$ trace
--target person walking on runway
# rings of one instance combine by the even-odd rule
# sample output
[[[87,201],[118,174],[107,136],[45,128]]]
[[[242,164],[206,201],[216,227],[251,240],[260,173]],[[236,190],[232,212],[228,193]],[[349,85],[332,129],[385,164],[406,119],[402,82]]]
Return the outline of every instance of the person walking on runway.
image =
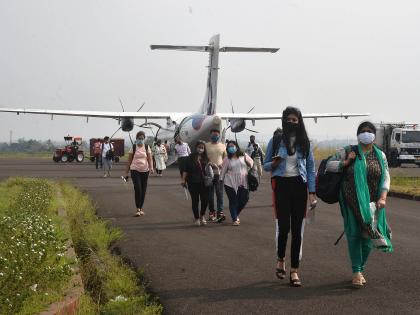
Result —
[[[184,164],[183,174],[181,184],[184,187],[188,187],[191,197],[192,205],[192,209],[196,225],[200,226],[206,224],[205,214],[208,202],[209,192],[209,188],[206,184],[205,178],[213,172],[207,155],[205,142],[199,140],[196,144],[194,152],[187,158]],[[199,203],[201,199],[200,213],[199,210]]]
[[[291,243],[291,258],[290,281],[291,286],[298,287],[302,285],[298,275],[298,270],[302,254],[303,225],[307,207],[308,191],[309,189],[309,199],[312,206],[316,203],[315,186],[315,168],[313,155],[301,113],[299,109],[292,107],[288,107],[283,111],[282,118],[282,124],[283,132],[280,141],[273,141],[274,137],[269,141],[264,162],[264,170],[271,173],[272,179],[271,178],[276,218],[276,235],[277,257],[276,276],[281,279],[285,279],[286,273],[285,258],[288,235],[290,230],[292,238]]]
[[[385,211],[388,191],[390,187],[390,176],[386,156],[374,143],[376,132],[375,126],[369,122],[362,122],[357,129],[358,145],[345,147],[338,151],[327,163],[326,168],[327,172],[339,172],[344,174],[341,184],[340,197],[339,202],[344,223],[344,227],[353,274],[352,285],[357,288],[363,287],[366,282],[363,272],[372,247],[387,252],[393,252],[391,241],[391,231],[387,223]]]
[[[219,180],[220,176],[220,171],[223,161],[226,156],[226,145],[220,142],[220,131],[217,129],[212,129],[210,137],[211,141],[206,143],[206,148],[207,154],[213,169],[214,177],[213,184],[210,188],[209,193],[209,220],[214,221],[221,222],[225,220],[225,216],[223,212],[224,207],[223,200],[223,183]],[[216,195],[216,206],[215,208],[214,195]]]
[[[154,170],[153,169],[152,153],[149,145],[145,144],[145,134],[143,131],[139,131],[136,136],[136,142],[133,146],[129,152],[128,157],[128,161],[125,172],[125,178],[128,178],[129,171],[131,173],[131,177],[133,182],[135,193],[135,202],[137,210],[136,216],[140,216],[145,214],[143,207],[145,199],[147,188],[149,173],[153,174]]]
[[[225,190],[229,200],[229,208],[233,224],[233,226],[239,226],[240,222],[239,215],[246,205],[249,199],[249,192],[247,179],[248,173],[248,168],[253,168],[253,162],[251,157],[241,151],[236,141],[230,140],[227,145],[227,157],[224,159],[220,176],[220,180],[224,183]]]
[[[177,161],[180,173],[180,175],[182,180],[182,175],[184,167],[184,164],[186,160],[191,153],[190,146],[186,143],[182,142],[181,138],[177,135],[176,140],[175,150],[178,157]]]

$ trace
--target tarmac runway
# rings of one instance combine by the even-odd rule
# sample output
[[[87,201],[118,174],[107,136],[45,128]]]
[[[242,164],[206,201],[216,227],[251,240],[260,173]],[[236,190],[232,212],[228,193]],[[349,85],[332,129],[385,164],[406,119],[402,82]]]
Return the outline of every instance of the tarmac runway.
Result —
[[[125,237],[118,245],[122,254],[130,259],[135,265],[144,269],[152,291],[159,296],[167,314],[283,314],[290,313],[317,314],[420,314],[420,202],[392,198],[388,199],[388,220],[393,231],[393,243],[395,252],[391,254],[373,251],[369,259],[366,272],[367,284],[363,289],[357,290],[350,287],[351,271],[345,238],[336,246],[332,245],[343,230],[341,216],[337,205],[329,205],[319,202],[315,224],[306,226],[300,275],[304,286],[300,288],[289,288],[287,280],[277,280],[274,273],[276,256],[274,240],[275,228],[271,203],[271,190],[266,176],[258,192],[251,194],[251,200],[241,215],[241,227],[232,227],[229,219],[222,224],[211,223],[204,227],[193,226],[191,206],[179,184],[179,175],[176,169],[168,169],[162,178],[151,176],[145,206],[145,216],[134,217],[135,209],[132,183],[125,184],[119,177],[122,173],[123,165],[116,165],[111,178],[101,178],[102,173],[88,162],[63,164],[44,159],[21,159],[1,158],[0,163],[0,180],[13,176],[43,177],[68,180],[89,194],[97,204],[99,216],[109,220],[124,232]],[[225,198],[225,212],[228,216],[227,200]]]

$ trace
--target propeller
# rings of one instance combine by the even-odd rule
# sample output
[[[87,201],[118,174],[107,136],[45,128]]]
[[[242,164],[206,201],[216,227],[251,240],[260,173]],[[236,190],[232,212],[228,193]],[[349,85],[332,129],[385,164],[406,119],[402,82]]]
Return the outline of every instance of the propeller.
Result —
[[[230,121],[229,119],[229,125],[228,127],[224,129],[224,133],[229,129],[233,130],[232,129],[232,121],[235,119],[231,119]],[[246,129],[245,125],[243,130],[246,130],[253,133],[259,133],[258,131],[247,128]],[[235,114],[235,111],[232,100],[231,101],[231,110],[232,114]],[[255,109],[255,106],[253,106],[253,107],[249,109],[247,113],[249,114],[250,113]],[[238,142],[237,137],[237,132],[235,132],[231,131],[235,134],[235,138],[236,142]],[[240,120],[242,119],[238,119],[236,120]],[[239,130],[238,132],[240,132]]]
[[[125,109],[122,101],[120,97],[119,100],[119,102],[123,112],[125,112]],[[135,124],[137,126],[141,128],[147,128],[151,130],[154,136],[155,136],[153,131],[151,127],[142,126]],[[145,102],[143,102],[139,108],[138,107],[137,112],[140,112],[143,108],[145,104]],[[120,130],[122,129],[122,126],[120,126],[112,135],[110,138],[112,139],[115,134]],[[134,144],[131,134],[131,132],[128,132],[129,137],[131,144]],[[121,124],[121,118],[118,119],[119,124]]]

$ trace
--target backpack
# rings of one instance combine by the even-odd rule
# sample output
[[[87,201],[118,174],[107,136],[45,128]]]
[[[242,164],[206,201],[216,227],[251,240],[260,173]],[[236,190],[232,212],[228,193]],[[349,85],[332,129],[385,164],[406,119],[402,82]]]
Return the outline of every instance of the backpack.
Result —
[[[340,189],[343,176],[344,176],[344,172],[337,173],[331,172],[326,172],[326,167],[327,163],[332,156],[330,156],[327,158],[322,160],[318,169],[316,180],[316,195],[323,201],[329,204],[333,204],[338,202],[339,200]],[[348,153],[346,149],[346,159],[349,152],[354,151],[358,155],[358,145],[351,145]]]
[[[113,160],[115,155],[114,152],[114,148],[112,144],[110,143],[109,142],[110,146],[110,150],[107,151],[105,157],[105,159],[109,160]],[[104,143],[102,143],[102,146],[101,151],[105,150],[104,149]]]

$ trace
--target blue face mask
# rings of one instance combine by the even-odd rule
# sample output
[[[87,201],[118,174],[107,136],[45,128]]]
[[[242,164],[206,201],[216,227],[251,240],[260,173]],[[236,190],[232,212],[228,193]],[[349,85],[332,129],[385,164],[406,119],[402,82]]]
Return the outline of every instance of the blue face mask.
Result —
[[[211,139],[213,142],[217,142],[219,140],[219,136],[217,135],[213,135],[212,134]]]
[[[232,146],[231,146],[229,147],[228,147],[227,151],[229,152],[227,153],[234,154],[237,152],[237,148]]]
[[[144,143],[144,139],[137,139],[136,142],[137,145],[143,145]]]

